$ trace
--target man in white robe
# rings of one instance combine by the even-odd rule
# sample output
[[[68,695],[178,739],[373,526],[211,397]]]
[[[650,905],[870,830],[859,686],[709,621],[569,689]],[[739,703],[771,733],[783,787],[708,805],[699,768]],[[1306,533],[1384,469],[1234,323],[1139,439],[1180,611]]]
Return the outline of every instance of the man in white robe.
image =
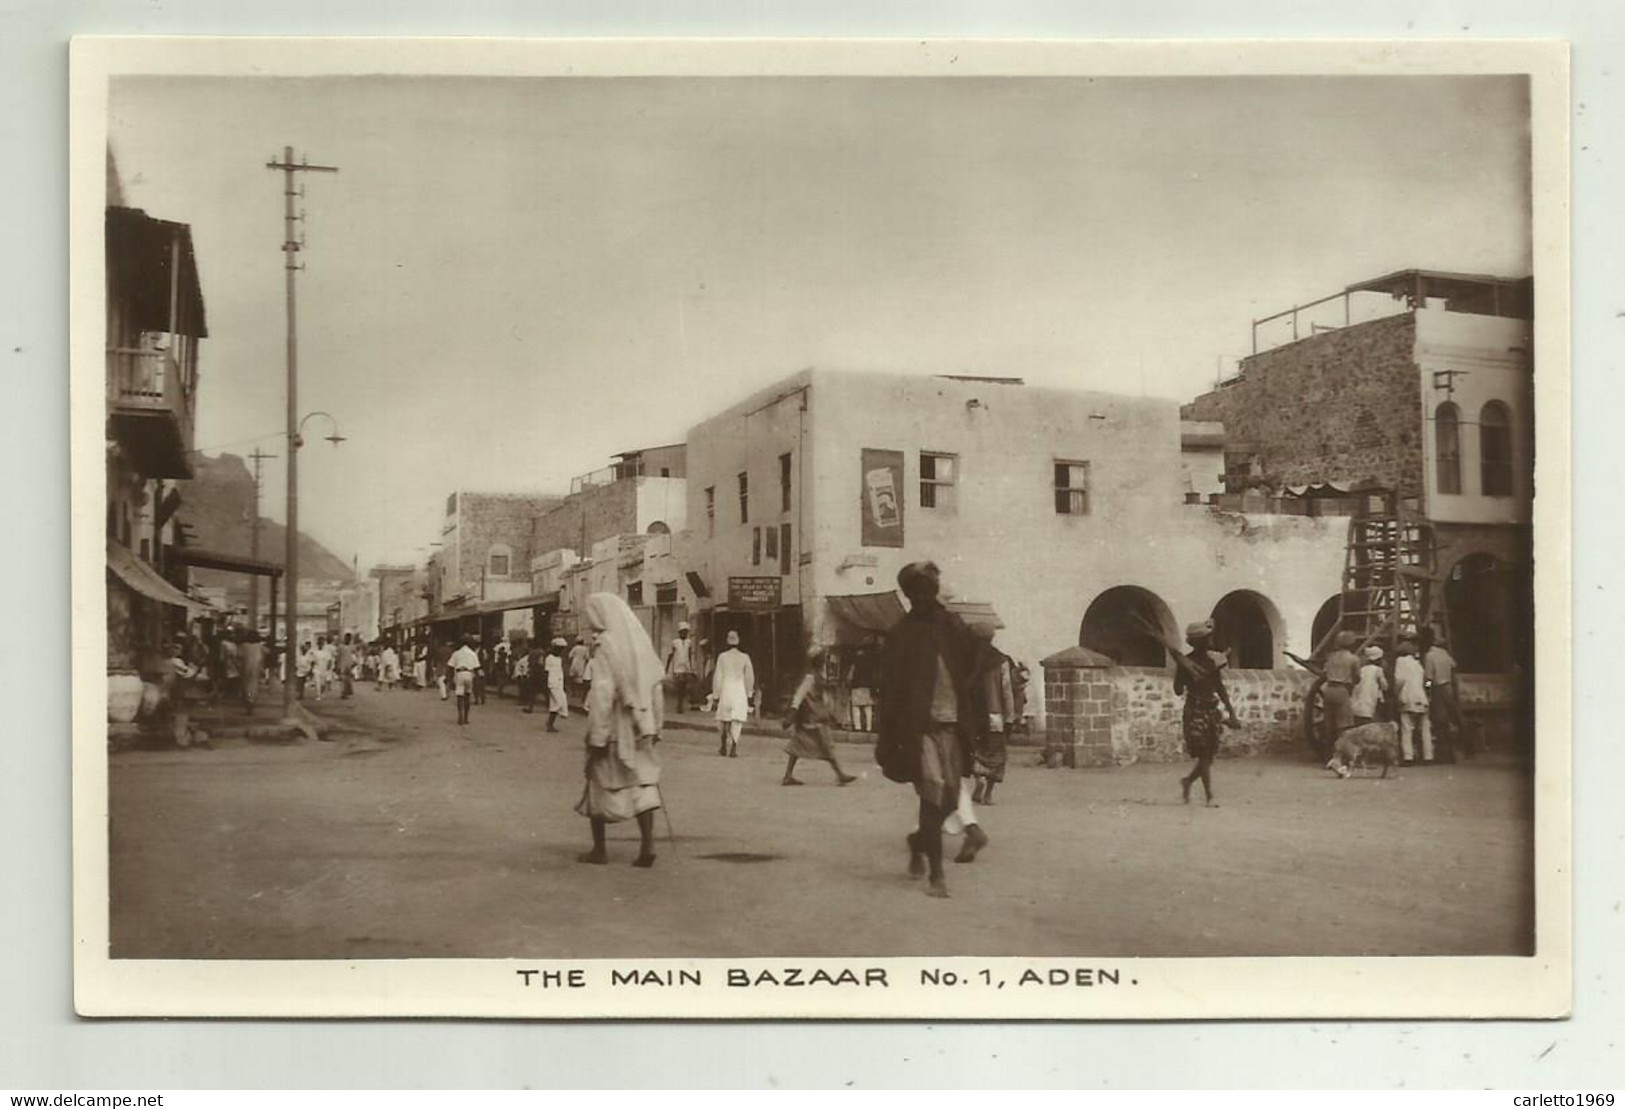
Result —
[[[749,655],[739,649],[738,631],[728,631],[725,650],[717,657],[713,678],[712,693],[720,736],[719,756],[737,757],[738,741],[755,697],[756,684],[753,666]]]

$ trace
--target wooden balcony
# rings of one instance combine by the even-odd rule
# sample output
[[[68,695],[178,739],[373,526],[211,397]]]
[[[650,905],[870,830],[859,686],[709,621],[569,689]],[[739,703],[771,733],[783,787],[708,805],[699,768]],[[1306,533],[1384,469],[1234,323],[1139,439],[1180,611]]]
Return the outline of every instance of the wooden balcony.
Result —
[[[109,434],[129,453],[136,468],[150,478],[191,479],[195,395],[179,364],[168,350],[115,348],[107,350],[107,402]]]

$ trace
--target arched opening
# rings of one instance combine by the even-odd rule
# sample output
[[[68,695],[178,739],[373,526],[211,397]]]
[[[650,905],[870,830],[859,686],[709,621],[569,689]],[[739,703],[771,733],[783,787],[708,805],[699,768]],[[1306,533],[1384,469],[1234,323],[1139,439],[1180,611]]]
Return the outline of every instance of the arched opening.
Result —
[[[1460,419],[1460,409],[1452,402],[1446,402],[1438,406],[1435,416],[1436,477],[1437,489],[1440,494],[1461,494]]]
[[[670,527],[663,521],[657,520],[650,523],[646,530],[646,534],[651,535],[670,535]]]
[[[1495,674],[1511,670],[1515,657],[1528,649],[1527,636],[1518,618],[1527,590],[1523,575],[1513,572],[1505,563],[1490,554],[1474,553],[1460,560],[1446,576],[1444,595],[1450,651],[1463,671]]]
[[[1513,492],[1513,468],[1510,412],[1507,406],[1498,400],[1484,404],[1480,414],[1480,441],[1481,493],[1486,496],[1511,496]]]
[[[1312,651],[1319,651],[1336,624],[1341,610],[1341,595],[1334,595],[1321,605],[1313,619],[1310,642]]]
[[[1168,664],[1167,651],[1155,633],[1159,632],[1165,637],[1176,637],[1176,628],[1171,611],[1161,599],[1149,591],[1136,586],[1117,586],[1100,593],[1087,608],[1079,631],[1079,645],[1110,657],[1120,665],[1158,667]]]
[[[1250,590],[1236,590],[1221,598],[1212,613],[1217,648],[1228,653],[1231,668],[1272,669],[1276,659],[1276,628],[1279,623],[1279,615],[1272,602],[1262,595]]]

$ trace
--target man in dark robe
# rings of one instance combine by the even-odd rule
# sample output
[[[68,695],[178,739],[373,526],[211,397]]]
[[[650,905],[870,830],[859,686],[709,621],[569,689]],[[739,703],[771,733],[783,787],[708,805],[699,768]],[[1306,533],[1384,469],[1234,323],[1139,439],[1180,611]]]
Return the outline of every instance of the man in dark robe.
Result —
[[[919,799],[918,829],[908,837],[910,875],[918,877],[929,873],[928,894],[947,898],[942,855],[943,822],[957,807],[961,778],[970,772],[970,732],[974,715],[970,687],[978,643],[968,627],[940,604],[940,572],[933,562],[916,562],[904,567],[898,576],[899,586],[910,603],[910,610],[887,635],[881,662],[881,687],[887,692],[879,705],[877,757],[888,779],[913,784]]]

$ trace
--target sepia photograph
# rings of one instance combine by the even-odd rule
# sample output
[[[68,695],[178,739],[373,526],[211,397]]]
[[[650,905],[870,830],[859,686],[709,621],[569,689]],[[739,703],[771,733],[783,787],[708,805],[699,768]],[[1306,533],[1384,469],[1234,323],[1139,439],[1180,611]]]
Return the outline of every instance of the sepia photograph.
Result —
[[[73,183],[76,904],[81,1012],[136,1013],[721,1016],[1560,1015],[1567,1003],[1567,589],[1567,515],[1566,484],[1535,479],[1568,453],[1562,50],[1310,51],[1066,55],[895,45],[888,54],[607,48],[330,40],[293,66],[276,42],[103,39],[76,42]]]

